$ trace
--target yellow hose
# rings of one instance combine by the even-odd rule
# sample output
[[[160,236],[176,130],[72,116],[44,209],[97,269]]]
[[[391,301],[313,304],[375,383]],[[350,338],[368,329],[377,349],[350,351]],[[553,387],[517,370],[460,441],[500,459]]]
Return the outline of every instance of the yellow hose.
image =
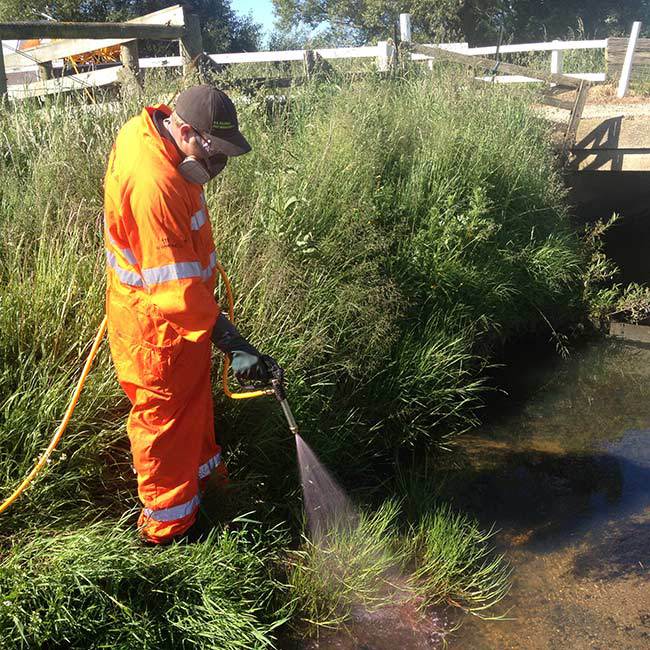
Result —
[[[230,390],[228,382],[228,375],[230,367],[230,359],[226,354],[224,358],[222,377],[223,390],[227,397],[234,399],[247,399],[273,395],[274,393],[272,389],[266,389],[235,393]],[[221,263],[217,261],[217,268],[224,283],[227,297],[228,305],[229,320],[234,324],[234,302],[231,285],[228,277]]]
[[[86,379],[106,331],[108,319],[104,316],[86,361],[72,398],[61,422],[47,448],[34,467],[14,492],[0,506],[0,514],[9,508],[31,483],[42,468],[46,463],[57,446],[66,429],[77,403]],[[232,399],[247,399],[270,395],[274,394],[272,389],[266,389],[237,393],[230,391],[228,384],[228,374],[230,366],[230,360],[226,354],[224,361],[223,372],[223,388],[226,395]],[[234,322],[234,304],[231,286],[227,275],[222,265],[217,261],[217,267],[225,286],[227,295],[230,321]]]
[[[68,424],[77,403],[85,381],[103,338],[106,331],[107,319],[104,317],[94,341],[93,345],[85,363],[84,367],[69,405],[59,427],[56,431],[49,445],[38,461],[35,466],[23,481],[13,493],[0,507],[0,514],[10,507],[12,504],[30,484],[41,469],[46,463],[60,440]]]

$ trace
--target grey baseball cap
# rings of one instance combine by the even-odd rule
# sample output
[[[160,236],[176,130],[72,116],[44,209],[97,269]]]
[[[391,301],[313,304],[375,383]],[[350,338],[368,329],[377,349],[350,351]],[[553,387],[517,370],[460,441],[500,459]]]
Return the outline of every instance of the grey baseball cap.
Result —
[[[237,156],[247,153],[251,150],[251,146],[239,130],[236,109],[230,98],[222,91],[210,85],[197,85],[185,90],[178,95],[174,109],[179,118],[201,133],[209,136],[223,154],[230,156]]]

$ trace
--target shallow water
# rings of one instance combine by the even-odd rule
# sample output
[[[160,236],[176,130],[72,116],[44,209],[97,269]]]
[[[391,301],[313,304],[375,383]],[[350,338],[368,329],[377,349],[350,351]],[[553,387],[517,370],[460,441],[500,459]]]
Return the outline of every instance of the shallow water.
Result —
[[[488,526],[494,521],[500,530],[495,543],[506,553],[514,568],[513,589],[504,604],[511,620],[490,622],[466,617],[460,630],[447,638],[450,649],[627,649],[650,649],[650,350],[610,343],[595,345],[567,360],[522,373],[520,392],[528,396],[510,413],[462,442],[458,473],[451,477],[447,490],[457,493],[456,504]]]
[[[459,447],[447,457],[448,467],[437,467],[445,500],[451,500],[459,510],[472,514],[488,529],[493,523],[500,530],[493,540],[498,550],[505,553],[513,568],[513,589],[496,613],[506,613],[510,620],[484,621],[452,609],[420,618],[411,607],[393,607],[373,615],[358,614],[347,631],[329,632],[303,649],[380,650],[424,650],[442,647],[443,635],[450,650],[621,650],[650,649],[650,350],[602,341],[574,354],[567,360],[549,358],[546,362],[521,360],[514,391],[488,425],[461,440]],[[443,632],[459,622],[460,629],[447,635]]]

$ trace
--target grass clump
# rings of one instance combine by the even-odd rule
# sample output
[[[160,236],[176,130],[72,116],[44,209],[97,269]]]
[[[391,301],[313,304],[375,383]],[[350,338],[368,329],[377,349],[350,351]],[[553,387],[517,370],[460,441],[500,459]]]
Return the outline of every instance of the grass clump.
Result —
[[[270,572],[277,559],[277,551],[268,535],[263,539],[248,539],[245,533],[225,530],[215,531],[201,544],[144,549],[133,531],[121,525],[98,523],[77,530],[49,536],[46,531],[17,539],[4,555],[0,572],[0,625],[4,647],[27,648],[54,647],[85,648],[194,648],[245,649],[273,647],[273,629],[283,622],[283,613],[275,606],[281,585]]]
[[[399,508],[395,502],[387,502],[373,513],[361,513],[357,522],[340,522],[340,526],[330,530],[328,535],[317,543],[313,543],[306,539],[302,550],[292,554],[288,577],[295,598],[299,622],[318,627],[337,627],[348,620],[354,605],[370,609],[386,604],[394,595],[387,591],[389,575],[399,567],[396,543],[396,531]]]
[[[293,624],[304,633],[316,633],[321,628],[338,627],[348,622],[355,610],[374,611],[388,605],[408,603],[416,610],[442,604],[458,606],[473,614],[484,616],[483,612],[494,608],[506,595],[510,586],[508,566],[503,556],[495,554],[489,543],[493,533],[483,533],[477,522],[442,505],[435,507],[415,522],[404,524],[400,502],[389,500],[374,511],[361,513],[358,522],[341,526],[318,544],[306,541],[302,550],[292,554],[288,581],[295,599],[296,613]]]
[[[504,556],[495,555],[489,544],[493,531],[483,532],[475,521],[462,514],[453,512],[448,506],[440,506],[436,511],[427,514],[412,530],[407,543],[409,547],[408,555],[415,568],[411,578],[411,586],[421,598],[423,605],[452,604],[460,607],[468,612],[482,616],[482,612],[490,610],[506,596],[510,586],[510,574]]]

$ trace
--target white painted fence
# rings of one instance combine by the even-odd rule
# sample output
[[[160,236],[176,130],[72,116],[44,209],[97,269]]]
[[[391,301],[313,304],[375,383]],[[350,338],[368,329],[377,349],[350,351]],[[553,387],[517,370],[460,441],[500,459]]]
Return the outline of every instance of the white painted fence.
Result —
[[[61,76],[52,79],[28,80],[29,74],[38,72],[38,62],[53,61],[53,68],[59,70],[63,67],[63,58],[124,42],[129,39],[82,40],[58,40],[24,52],[15,52],[5,56],[5,67],[9,79],[18,72],[22,77],[21,83],[8,85],[8,96],[15,99],[117,83],[121,64],[80,74]],[[497,47],[469,48],[466,43],[437,44],[431,46],[475,56],[551,51],[551,72],[562,75],[563,53],[569,50],[592,49],[607,49],[607,40],[561,41],[504,45]],[[391,41],[383,41],[374,46],[315,49],[316,53],[324,59],[374,59],[379,70],[388,70],[395,57],[395,49]],[[240,53],[210,54],[210,58],[217,64],[223,65],[299,61],[305,60],[306,50],[287,50]],[[183,10],[177,5],[130,21],[134,23],[144,23],[183,24]],[[181,55],[175,56],[138,59],[140,68],[179,67],[188,62]],[[536,78],[512,75],[497,75],[483,78],[492,81],[507,83],[539,82]],[[403,42],[411,42],[410,16],[403,13],[400,17],[401,38]],[[571,76],[596,82],[605,81],[605,72],[573,74]],[[415,61],[432,61],[430,56],[413,53],[408,55]]]

